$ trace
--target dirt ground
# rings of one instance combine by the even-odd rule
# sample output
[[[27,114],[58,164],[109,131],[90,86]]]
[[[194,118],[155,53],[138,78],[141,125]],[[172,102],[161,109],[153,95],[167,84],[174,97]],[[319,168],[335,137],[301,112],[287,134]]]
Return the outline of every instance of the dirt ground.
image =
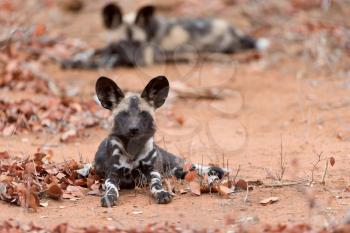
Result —
[[[174,223],[184,228],[219,228],[228,230],[235,227],[226,223],[231,219],[245,224],[257,226],[269,224],[306,222],[319,227],[341,222],[350,205],[350,193],[346,189],[349,185],[350,147],[350,130],[349,67],[337,67],[341,63],[349,64],[349,60],[340,60],[335,69],[318,68],[317,57],[305,59],[296,51],[303,42],[291,43],[278,33],[290,25],[299,26],[304,19],[317,20],[322,19],[335,25],[346,25],[346,20],[339,15],[338,9],[324,13],[319,8],[297,12],[283,22],[274,19],[275,15],[266,16],[275,23],[266,28],[262,23],[253,23],[243,16],[234,18],[246,5],[237,8],[233,5],[222,11],[224,17],[255,35],[269,38],[272,45],[270,49],[261,53],[259,59],[246,62],[204,62],[200,64],[170,64],[135,68],[119,68],[112,70],[62,70],[55,64],[46,65],[44,70],[53,79],[62,85],[80,88],[79,98],[93,98],[95,80],[102,75],[112,78],[124,89],[140,91],[150,78],[161,74],[167,76],[171,82],[180,81],[198,88],[206,87],[232,90],[232,95],[221,100],[194,99],[184,100],[171,95],[164,107],[157,111],[157,142],[170,151],[198,164],[204,158],[204,163],[222,164],[222,159],[227,160],[233,173],[240,167],[238,177],[247,180],[261,180],[266,184],[276,184],[276,174],[280,173],[280,153],[282,144],[286,169],[283,179],[285,183],[291,182],[299,184],[281,187],[257,187],[248,193],[238,191],[228,200],[215,194],[196,196],[189,194],[178,196],[168,205],[156,205],[147,192],[122,191],[117,207],[109,209],[100,207],[99,197],[87,196],[77,201],[64,200],[60,201],[49,200],[48,207],[39,209],[38,213],[30,213],[19,207],[0,202],[0,220],[11,218],[26,222],[32,221],[49,227],[57,223],[68,222],[76,226],[97,225],[109,225],[128,228],[144,226],[149,223]],[[98,145],[108,132],[97,127],[85,131],[85,136],[72,143],[60,143],[58,135],[46,134],[20,134],[0,138],[0,147],[15,155],[32,154],[39,146],[53,149],[55,161],[59,162],[69,158],[81,159],[92,162]],[[88,0],[84,9],[78,14],[62,12],[56,6],[47,11],[36,12],[32,19],[32,23],[45,21],[50,33],[60,33],[68,37],[80,38],[91,46],[99,46],[107,40],[100,22],[98,11],[103,4]],[[318,153],[322,153],[323,158],[335,157],[335,165],[328,167],[324,185],[320,184],[326,161],[320,161],[314,172],[314,185],[308,185]],[[2,98],[28,98],[40,100],[46,96],[0,91]],[[281,199],[276,203],[265,206],[259,204],[260,200],[275,195]],[[184,120],[182,125],[178,123],[179,119]],[[350,10],[344,9],[343,16]]]

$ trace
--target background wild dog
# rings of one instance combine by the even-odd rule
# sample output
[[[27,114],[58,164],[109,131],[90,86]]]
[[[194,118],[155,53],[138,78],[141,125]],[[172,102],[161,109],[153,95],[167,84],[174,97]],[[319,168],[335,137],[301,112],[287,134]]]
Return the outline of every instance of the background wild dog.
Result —
[[[235,53],[243,50],[256,49],[265,49],[268,45],[267,39],[255,39],[250,36],[244,34],[224,20],[212,18],[168,18],[157,15],[156,10],[154,6],[145,6],[141,8],[134,14],[132,13],[124,16],[120,7],[113,3],[109,3],[103,8],[102,13],[103,24],[110,31],[111,43],[105,47],[96,51],[85,59],[81,59],[81,54],[63,63],[63,68],[90,68],[105,67],[110,68],[122,65],[147,65],[169,61],[176,61],[178,55],[185,53]]]
[[[156,129],[154,114],[154,110],[163,105],[168,94],[169,90],[169,83],[166,77],[162,76],[158,76],[151,80],[146,86],[141,94],[131,93],[124,94],[114,81],[105,77],[100,77],[96,83],[96,90],[97,96],[103,107],[112,111],[111,122],[111,130],[107,138],[102,141],[96,153],[95,160],[96,173],[105,178],[106,193],[101,200],[101,206],[110,206],[115,205],[119,195],[118,188],[134,188],[136,184],[143,183],[149,183],[152,196],[156,199],[157,203],[163,204],[171,201],[171,194],[162,188],[162,175],[174,175],[178,178],[183,178],[187,174],[182,170],[183,160],[167,152],[156,145],[154,141],[154,136]],[[204,168],[193,164],[193,168],[222,178],[225,171],[217,167],[208,167]]]

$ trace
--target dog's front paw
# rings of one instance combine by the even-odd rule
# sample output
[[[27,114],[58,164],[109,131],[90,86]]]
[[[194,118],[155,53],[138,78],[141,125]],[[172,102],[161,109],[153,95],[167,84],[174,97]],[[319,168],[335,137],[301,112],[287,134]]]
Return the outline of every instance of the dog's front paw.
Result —
[[[104,207],[111,207],[115,206],[117,201],[117,196],[115,195],[108,194],[104,195],[101,199],[101,206]]]
[[[170,202],[171,202],[172,198],[171,194],[169,192],[165,191],[162,190],[157,193],[155,198],[158,204],[166,204]]]

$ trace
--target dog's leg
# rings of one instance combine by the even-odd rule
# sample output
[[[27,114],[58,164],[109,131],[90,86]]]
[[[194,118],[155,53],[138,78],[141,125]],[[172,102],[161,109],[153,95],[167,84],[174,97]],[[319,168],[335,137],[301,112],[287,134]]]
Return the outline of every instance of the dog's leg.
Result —
[[[152,196],[156,199],[157,203],[162,204],[166,204],[170,202],[172,198],[171,194],[163,189],[162,182],[161,174],[158,172],[153,170],[153,171],[150,172],[150,178],[151,180],[150,185],[150,189]]]
[[[111,207],[116,205],[117,200],[119,196],[118,186],[119,184],[119,179],[117,175],[112,173],[108,177],[105,181],[105,187],[106,189],[105,194],[101,199],[101,206],[104,207]]]

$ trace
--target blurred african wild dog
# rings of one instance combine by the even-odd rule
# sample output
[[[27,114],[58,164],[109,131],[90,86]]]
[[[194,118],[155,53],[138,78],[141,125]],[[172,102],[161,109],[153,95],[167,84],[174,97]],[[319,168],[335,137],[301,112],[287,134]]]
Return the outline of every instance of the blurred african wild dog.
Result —
[[[235,53],[243,50],[256,49],[264,49],[269,45],[266,39],[256,39],[244,34],[224,20],[213,18],[169,18],[157,15],[155,7],[150,5],[142,7],[135,14],[131,13],[124,16],[120,7],[113,3],[106,4],[102,11],[102,17],[104,26],[109,30],[112,36],[112,42],[104,48],[98,49],[90,54],[86,54],[85,58],[80,54],[72,59],[64,62],[63,66],[67,68],[81,68],[114,67],[122,65],[147,65],[177,60],[175,55],[186,53]]]
[[[162,176],[174,176],[179,179],[183,179],[187,172],[182,169],[184,161],[180,158],[162,149],[155,144],[154,139],[156,128],[154,116],[155,110],[163,105],[168,94],[169,88],[169,83],[166,77],[159,76],[152,79],[146,86],[141,94],[133,93],[125,93],[119,88],[115,82],[110,79],[105,77],[101,77],[97,80],[96,87],[97,96],[103,107],[112,111],[111,122],[111,130],[107,138],[103,140],[98,149],[95,156],[95,165],[97,173],[105,179],[105,184],[106,190],[105,194],[101,199],[101,205],[105,207],[115,205],[119,195],[119,188],[133,188],[138,185],[142,185],[149,184],[151,193],[157,202],[161,204],[169,203],[172,197],[169,192],[164,190],[162,184]],[[192,169],[202,173],[206,173],[211,176],[215,176],[220,179],[224,176],[225,171],[217,167],[207,167],[193,164]]]

